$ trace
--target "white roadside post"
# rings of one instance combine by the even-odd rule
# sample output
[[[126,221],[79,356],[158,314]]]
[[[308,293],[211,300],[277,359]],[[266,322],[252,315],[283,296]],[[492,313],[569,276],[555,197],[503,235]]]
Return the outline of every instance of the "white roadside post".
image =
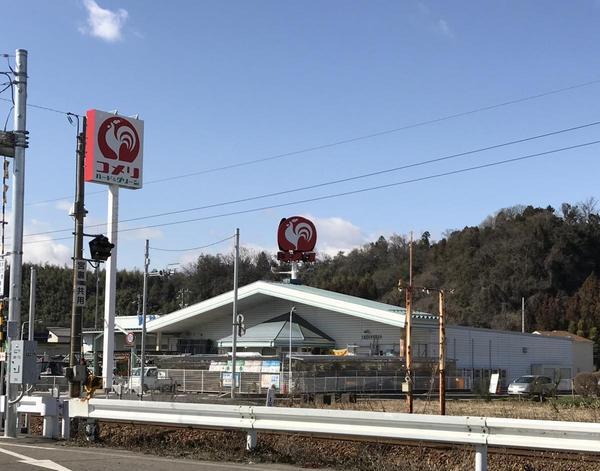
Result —
[[[18,135],[14,158],[12,184],[13,188],[12,199],[12,207],[13,211],[11,229],[11,245],[9,257],[10,263],[10,287],[8,313],[7,340],[7,365],[10,365],[10,345],[12,340],[18,340],[21,314],[23,237],[24,203],[24,183],[26,136],[27,65],[27,51],[23,49],[17,49],[14,85],[15,106],[14,117],[14,130]],[[6,370],[6,415],[4,431],[5,437],[16,437],[16,425],[17,419],[16,404],[9,404],[16,392],[16,386],[11,384],[11,372],[9,366]]]

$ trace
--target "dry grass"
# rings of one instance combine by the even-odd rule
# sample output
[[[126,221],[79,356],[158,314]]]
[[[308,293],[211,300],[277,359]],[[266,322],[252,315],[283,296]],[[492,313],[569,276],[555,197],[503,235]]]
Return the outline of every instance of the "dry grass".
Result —
[[[551,399],[541,402],[534,400],[511,398],[503,398],[489,401],[475,399],[471,400],[448,400],[446,406],[446,415],[467,416],[501,417],[510,418],[546,420],[592,422],[600,422],[600,400],[583,403],[566,399]],[[356,403],[341,403],[319,406],[323,408],[388,412],[406,412],[406,402],[402,400],[382,400],[370,399],[368,400],[360,400]],[[425,401],[417,398],[414,402],[414,412],[422,414],[438,414],[438,400]],[[316,407],[312,404],[303,404],[302,407]]]

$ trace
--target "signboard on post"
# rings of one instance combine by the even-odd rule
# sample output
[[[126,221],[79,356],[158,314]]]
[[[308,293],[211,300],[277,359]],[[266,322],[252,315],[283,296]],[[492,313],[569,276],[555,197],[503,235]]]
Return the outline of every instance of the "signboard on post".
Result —
[[[75,305],[79,307],[80,306],[86,306],[86,286],[85,282],[86,278],[86,261],[82,260],[77,260],[76,263],[77,275],[77,279],[75,293]]]
[[[316,228],[312,221],[300,216],[285,218],[280,221],[277,234],[278,244],[280,250],[277,255],[278,260],[289,262],[315,262],[315,254],[313,251],[315,247],[317,239],[317,233]]]
[[[142,189],[143,153],[143,136],[144,124],[142,120],[125,117],[96,110],[88,110],[86,114],[87,122],[85,170],[85,181],[119,186],[134,189]]]
[[[5,295],[4,284],[5,286],[5,277],[6,261],[3,257],[1,258],[0,259],[0,298],[3,298]]]

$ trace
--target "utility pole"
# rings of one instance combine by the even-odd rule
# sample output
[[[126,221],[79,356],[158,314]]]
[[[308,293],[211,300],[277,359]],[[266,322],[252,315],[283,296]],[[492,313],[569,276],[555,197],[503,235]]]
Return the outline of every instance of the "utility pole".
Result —
[[[12,340],[17,340],[21,314],[23,237],[25,168],[27,77],[27,50],[17,48],[15,62],[14,95],[15,99],[14,116],[14,131],[23,137],[16,143],[13,170],[12,216],[10,262],[10,285],[7,332],[8,346],[7,350],[8,354],[7,364],[10,364],[10,345]],[[5,437],[10,438],[16,437],[16,421],[17,417],[16,404],[10,404],[16,393],[16,385],[10,385],[10,368],[8,368],[6,376],[7,388],[5,409],[6,413],[5,426]]]
[[[74,208],[75,229],[74,233],[75,237],[73,261],[73,285],[69,365],[71,369],[78,364],[81,358],[82,342],[81,336],[82,326],[82,314],[85,303],[85,279],[80,279],[85,276],[86,263],[83,259],[84,220],[86,213],[84,202],[84,170],[86,127],[86,119],[84,116],[82,131],[77,137],[78,142],[76,164],[76,196]],[[69,395],[72,399],[81,395],[81,385],[79,381],[70,381],[69,386]]]
[[[412,362],[412,348],[411,344],[412,328],[412,309],[413,287],[413,278],[412,274],[413,270],[413,236],[411,231],[409,250],[409,285],[406,291],[406,321],[405,325],[406,337],[406,364],[407,390],[407,405],[408,413],[413,413],[413,385]]]
[[[522,297],[521,316],[521,325],[522,333],[525,333],[525,299],[526,298]]]
[[[445,331],[445,291],[442,289],[439,290],[439,411],[440,415],[445,415],[446,411],[446,400],[445,395],[446,387],[445,366],[446,362]]]
[[[142,332],[141,347],[140,392],[140,401],[143,400],[144,392],[145,357],[146,341],[146,325],[147,309],[148,273],[150,261],[149,254],[149,241],[147,238],[145,242],[144,269],[143,284],[142,309]]]
[[[28,335],[28,340],[32,341],[34,338],[35,315],[36,307],[36,279],[37,279],[35,266],[34,268],[32,265],[30,275],[30,289],[29,312]]]
[[[231,370],[232,374],[231,381],[231,399],[235,398],[235,385],[236,363],[237,331],[238,323],[237,319],[238,289],[238,280],[239,258],[239,228],[237,228],[235,235],[235,254],[234,265],[233,296],[232,329],[232,366]]]

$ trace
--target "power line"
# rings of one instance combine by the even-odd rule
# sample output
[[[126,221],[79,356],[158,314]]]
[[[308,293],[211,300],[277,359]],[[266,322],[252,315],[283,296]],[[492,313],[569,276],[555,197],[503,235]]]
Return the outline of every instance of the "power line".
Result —
[[[291,206],[293,205],[326,200],[404,185],[473,171],[481,169],[488,168],[539,157],[552,155],[564,151],[578,149],[598,144],[600,144],[600,140],[584,143],[550,150],[546,151],[493,162],[440,173],[387,184],[380,185],[327,195],[289,202],[226,213],[202,217],[183,220],[124,229],[121,229],[117,232],[128,232],[160,227],[171,226],[220,218]],[[54,242],[62,240],[70,240],[71,236],[53,239],[45,239],[36,241],[24,242],[25,244],[29,244],[45,242]]]
[[[600,83],[600,79],[594,80],[537,94],[506,101],[436,118],[422,121],[399,127],[328,143],[270,156],[202,170],[194,172],[151,180],[144,183],[148,185],[222,171],[242,167],[320,150],[382,136],[462,117],[478,113],[525,102],[568,91],[593,85]],[[36,205],[58,201],[71,198],[66,196],[46,200],[28,203],[28,205]],[[87,194],[95,194],[106,193],[105,189]],[[51,111],[61,112],[61,111],[48,108]],[[36,105],[31,105],[43,109],[47,109]]]
[[[181,252],[192,251],[206,248],[220,244],[226,241],[230,240],[236,236],[234,235],[228,237],[218,241],[208,244],[201,246],[194,247],[183,249],[169,249],[153,247],[150,247],[151,250],[154,250],[168,252]]]
[[[247,202],[287,194],[339,184],[398,171],[430,164],[487,151],[557,135],[599,125],[600,121],[593,122],[514,140],[436,158],[372,172],[330,181],[254,196],[196,207],[170,211],[120,220],[119,223],[124,223],[167,216],[191,212]],[[70,231],[73,228],[65,228],[23,235],[26,237],[52,234]],[[107,223],[102,223],[87,226],[88,228],[103,227]]]
[[[58,114],[80,116],[78,117],[83,117],[83,115],[80,115],[75,113],[57,109],[45,106],[33,104],[31,103],[27,103],[27,107],[29,107],[48,111],[58,113]],[[5,98],[0,98],[0,100],[8,102],[10,102],[11,101]]]

